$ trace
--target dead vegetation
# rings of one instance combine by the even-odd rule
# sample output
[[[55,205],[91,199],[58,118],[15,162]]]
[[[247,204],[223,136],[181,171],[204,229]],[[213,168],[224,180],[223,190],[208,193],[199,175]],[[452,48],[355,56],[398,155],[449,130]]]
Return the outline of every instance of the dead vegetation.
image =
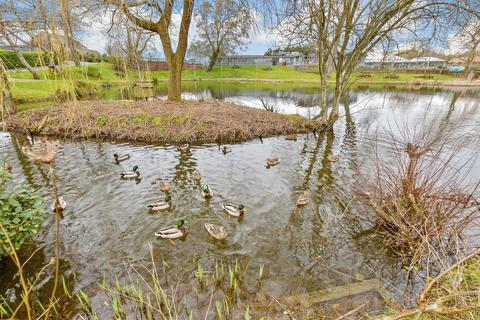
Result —
[[[7,124],[7,130],[41,135],[74,138],[90,138],[167,143],[193,143],[238,142],[254,138],[295,133],[305,133],[319,128],[317,122],[295,115],[282,115],[262,110],[238,106],[222,102],[202,101],[169,102],[165,101],[86,101],[75,105],[65,104],[23,112],[9,118]]]
[[[479,220],[478,189],[480,182],[472,184],[466,183],[469,171],[467,167],[469,160],[459,156],[463,141],[459,137],[455,138],[453,131],[437,130],[430,128],[423,131],[410,134],[406,128],[398,139],[392,135],[387,139],[391,141],[388,152],[379,153],[377,149],[375,172],[370,181],[362,185],[366,201],[376,214],[378,231],[384,236],[387,245],[404,258],[409,271],[419,268],[426,268],[428,275],[441,266],[448,266],[453,257],[462,257],[468,250],[468,234]],[[446,140],[457,141],[457,144],[447,144]],[[386,154],[390,156],[383,157],[379,154]]]

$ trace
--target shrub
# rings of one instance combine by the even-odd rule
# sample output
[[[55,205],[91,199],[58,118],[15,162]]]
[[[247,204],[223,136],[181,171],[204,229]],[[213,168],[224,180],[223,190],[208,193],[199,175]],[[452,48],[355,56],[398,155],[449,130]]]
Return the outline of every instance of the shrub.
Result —
[[[102,75],[100,69],[97,65],[89,65],[87,68],[87,76],[91,78],[100,79],[102,78]]]
[[[84,81],[77,81],[74,83],[75,87],[75,92],[76,96],[80,98],[83,97],[90,96],[94,95],[98,93],[98,87],[96,84]]]
[[[29,238],[36,234],[39,230],[42,222],[46,215],[46,210],[44,209],[42,200],[40,196],[32,190],[25,188],[21,188],[9,190],[5,187],[5,183],[10,179],[10,174],[4,170],[0,168],[0,221],[6,234],[0,228],[0,257],[11,255],[11,249],[7,240],[7,235],[16,250]]]
[[[18,58],[15,52],[13,51],[0,50],[0,58],[4,63],[7,69],[20,68],[24,67]],[[37,66],[43,64],[46,57],[44,53],[38,52],[23,52],[22,54],[29,64],[33,66]]]

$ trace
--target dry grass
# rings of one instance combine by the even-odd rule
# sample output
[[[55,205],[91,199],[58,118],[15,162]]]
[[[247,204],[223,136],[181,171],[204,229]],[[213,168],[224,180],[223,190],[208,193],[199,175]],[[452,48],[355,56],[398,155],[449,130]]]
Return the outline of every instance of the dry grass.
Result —
[[[164,101],[87,101],[76,104],[62,104],[50,107],[31,110],[15,115],[8,119],[7,129],[12,131],[62,137],[77,138],[93,138],[166,143],[193,143],[238,142],[254,138],[293,133],[302,133],[309,132],[318,128],[318,122],[294,115],[282,115],[257,109],[242,107],[227,103],[212,101],[187,101],[179,103]]]

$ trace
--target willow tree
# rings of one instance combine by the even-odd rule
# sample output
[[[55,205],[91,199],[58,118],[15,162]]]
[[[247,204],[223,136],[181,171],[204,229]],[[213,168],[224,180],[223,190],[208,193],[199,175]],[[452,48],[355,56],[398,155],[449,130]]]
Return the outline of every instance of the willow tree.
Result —
[[[469,0],[372,0],[288,0],[282,15],[282,20],[279,25],[279,29],[283,37],[299,44],[313,44],[318,50],[318,70],[322,83],[322,114],[321,121],[331,124],[338,118],[340,99],[348,90],[352,83],[351,75],[370,51],[385,42],[394,41],[396,35],[399,40],[407,33],[417,34],[435,31],[435,25],[440,15],[453,14],[458,11],[468,9],[473,3]],[[329,115],[326,97],[327,85],[327,80],[334,73],[335,77],[334,97]]]
[[[121,10],[126,17],[133,23],[139,27],[158,34],[161,40],[163,51],[169,67],[169,76],[168,99],[173,101],[177,101],[181,100],[181,83],[182,71],[187,50],[188,44],[188,37],[194,6],[194,0],[183,0],[182,4],[173,0],[143,0],[139,1],[133,0],[103,0],[107,3],[113,5],[116,9]],[[173,34],[172,29],[176,27],[172,20],[175,11],[181,12],[180,24],[176,41],[176,48],[174,47]]]

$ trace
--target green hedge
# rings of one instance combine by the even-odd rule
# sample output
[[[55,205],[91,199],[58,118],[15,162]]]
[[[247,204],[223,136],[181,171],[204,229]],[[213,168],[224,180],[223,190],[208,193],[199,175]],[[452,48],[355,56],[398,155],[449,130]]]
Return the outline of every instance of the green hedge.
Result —
[[[7,69],[20,68],[24,67],[17,56],[15,52],[13,51],[0,50],[0,58],[5,65]],[[38,52],[22,52],[22,54],[28,63],[32,66],[37,66],[42,64],[42,60],[45,56],[45,54]]]

